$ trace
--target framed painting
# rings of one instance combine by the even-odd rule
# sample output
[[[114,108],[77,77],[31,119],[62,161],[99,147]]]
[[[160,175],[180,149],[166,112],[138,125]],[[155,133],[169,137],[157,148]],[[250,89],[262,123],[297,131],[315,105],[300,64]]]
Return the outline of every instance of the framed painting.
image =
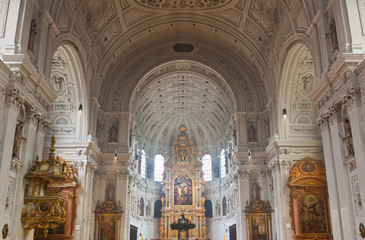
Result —
[[[269,240],[269,232],[267,222],[267,213],[251,213],[249,218],[250,224],[250,240]]]
[[[116,240],[117,238],[117,215],[115,214],[100,214],[99,232],[99,236],[98,240]]]
[[[310,193],[305,195],[300,199],[299,210],[300,229],[302,234],[314,233],[318,234],[319,233],[328,233],[326,214],[326,207],[322,199],[318,196],[314,194]]]
[[[193,185],[192,180],[189,176],[185,175],[180,175],[175,178],[174,185],[174,205],[192,205],[193,203]]]

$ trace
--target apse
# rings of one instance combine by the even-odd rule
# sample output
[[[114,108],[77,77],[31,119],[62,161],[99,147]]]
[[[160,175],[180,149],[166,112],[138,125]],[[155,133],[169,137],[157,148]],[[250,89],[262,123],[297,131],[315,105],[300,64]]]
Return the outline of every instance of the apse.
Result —
[[[213,152],[226,146],[232,138],[233,130],[233,115],[235,103],[231,95],[231,91],[224,79],[211,69],[203,65],[190,61],[175,61],[167,64],[172,71],[160,74],[156,78],[154,73],[166,69],[166,65],[162,67],[155,69],[145,76],[138,85],[134,92],[132,97],[131,106],[134,122],[135,137],[141,147],[151,154],[168,152],[178,134],[179,126],[183,124],[187,127],[187,133],[195,145],[197,152]]]

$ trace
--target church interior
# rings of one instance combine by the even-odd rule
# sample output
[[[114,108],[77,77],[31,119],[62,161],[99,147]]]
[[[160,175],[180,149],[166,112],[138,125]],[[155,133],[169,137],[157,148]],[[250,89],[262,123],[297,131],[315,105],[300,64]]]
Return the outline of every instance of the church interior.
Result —
[[[365,240],[365,211],[362,203],[365,195],[365,144],[365,0],[41,0],[0,0],[0,239],[15,240],[325,240]]]

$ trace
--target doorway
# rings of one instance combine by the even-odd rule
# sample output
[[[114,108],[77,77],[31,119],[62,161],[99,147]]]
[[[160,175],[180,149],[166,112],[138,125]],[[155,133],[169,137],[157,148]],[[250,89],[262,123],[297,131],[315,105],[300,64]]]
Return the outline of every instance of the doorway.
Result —
[[[229,227],[229,239],[232,240],[237,240],[236,229],[236,224],[232,225]]]
[[[134,226],[135,225],[130,225],[130,240],[137,240],[137,237],[138,227]]]

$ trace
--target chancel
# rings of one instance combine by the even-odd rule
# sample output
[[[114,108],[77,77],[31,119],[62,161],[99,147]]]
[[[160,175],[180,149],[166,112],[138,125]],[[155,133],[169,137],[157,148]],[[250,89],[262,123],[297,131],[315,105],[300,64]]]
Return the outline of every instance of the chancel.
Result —
[[[188,0],[62,0],[0,0],[0,239],[13,240],[245,240],[365,240],[365,173],[365,102],[365,0]]]

